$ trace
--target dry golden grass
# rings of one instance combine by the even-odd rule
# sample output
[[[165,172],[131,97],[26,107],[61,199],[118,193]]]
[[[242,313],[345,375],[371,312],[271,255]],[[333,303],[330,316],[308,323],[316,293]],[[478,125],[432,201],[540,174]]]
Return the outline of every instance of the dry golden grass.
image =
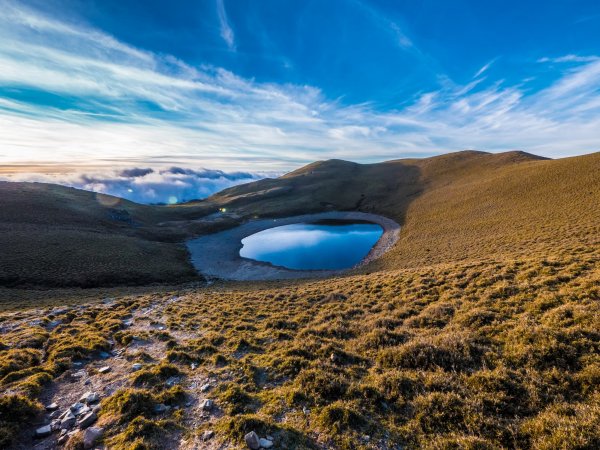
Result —
[[[119,347],[131,343],[120,319],[175,295],[180,297],[164,309],[167,333],[150,333],[146,339],[168,340],[165,356],[131,377],[127,390],[117,392],[102,404],[103,424],[112,424],[107,439],[115,448],[129,448],[133,443],[159,449],[163,438],[200,436],[205,427],[189,428],[192,412],[182,411],[157,420],[150,411],[157,402],[178,403],[185,394],[170,391],[164,381],[174,374],[192,377],[191,362],[219,382],[211,395],[222,414],[214,426],[218,439],[230,445],[239,444],[250,428],[275,437],[276,444],[296,448],[479,448],[592,449],[600,445],[600,251],[588,248],[554,260],[537,257],[438,265],[317,281],[264,284],[227,284],[133,297],[119,297],[109,306],[99,304],[46,319],[62,319],[66,323],[47,333],[43,325],[26,325],[32,316],[27,311],[0,316],[3,323],[14,323],[22,316],[24,325],[5,334],[0,373],[13,374],[1,380],[5,391],[34,400],[47,379],[39,379],[40,372],[54,378],[72,359],[94,354],[114,339]]]
[[[0,292],[6,298],[0,318],[0,446],[6,447],[12,438],[27,439],[16,432],[39,415],[38,395],[77,359],[91,357],[111,346],[131,348],[135,335],[165,348],[158,359],[141,351],[132,356],[147,366],[127,379],[124,387],[102,402],[100,424],[108,426],[105,441],[112,449],[159,448],[184,440],[191,443],[210,427],[216,431],[215,440],[232,447],[241,446],[244,434],[251,430],[273,437],[281,448],[592,449],[600,448],[600,154],[550,161],[519,153],[496,155],[468,152],[421,160],[407,160],[364,166],[336,161],[316,163],[279,179],[235,187],[200,203],[156,210],[129,205],[145,224],[136,230],[109,224],[88,232],[119,239],[122,259],[145,277],[154,276],[161,265],[135,266],[140,246],[164,247],[165,264],[182,271],[189,266],[169,254],[170,240],[190,234],[190,228],[168,225],[164,231],[155,224],[165,220],[179,221],[224,205],[242,218],[336,209],[358,209],[390,216],[403,226],[400,241],[393,250],[361,271],[328,280],[257,283],[218,283],[212,286],[151,287],[37,292],[12,290]],[[197,421],[196,412],[180,404],[188,393],[166,385],[173,373],[188,381],[200,372],[218,380],[210,395],[218,407],[212,422]],[[160,305],[166,329],[129,330],[122,321]],[[158,402],[178,406],[159,419],[150,412]],[[70,307],[54,313],[50,305],[77,303],[79,294],[84,308]],[[23,226],[40,227],[33,213]],[[52,276],[31,268],[33,276],[52,280]],[[107,262],[103,272],[126,268]],[[49,249],[46,264],[53,264],[53,252]],[[46,326],[54,319],[62,323],[55,328]],[[71,280],[81,276],[74,266]],[[117,250],[107,245],[106,256]]]
[[[329,210],[355,210],[378,213],[396,220],[403,227],[400,241],[392,252],[365,270],[369,271],[510,255],[558,254],[580,247],[598,246],[600,242],[600,209],[596,207],[600,198],[600,153],[573,158],[546,160],[518,152],[491,154],[480,152],[460,152],[421,160],[401,160],[369,165],[362,165],[336,160],[315,163],[277,179],[264,180],[228,189],[204,201],[169,207],[139,205],[112,197],[52,185],[32,183],[0,183],[0,286],[38,285],[59,287],[80,286],[142,285],[155,282],[176,283],[193,279],[195,275],[182,242],[189,237],[230,227],[252,217],[281,216]],[[191,221],[222,208],[226,207],[230,215],[212,223]]]

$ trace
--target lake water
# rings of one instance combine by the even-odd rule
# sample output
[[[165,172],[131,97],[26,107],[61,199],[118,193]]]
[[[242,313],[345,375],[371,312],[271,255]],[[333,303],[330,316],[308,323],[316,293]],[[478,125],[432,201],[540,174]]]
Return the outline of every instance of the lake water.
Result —
[[[382,227],[375,224],[343,224],[328,225],[304,223],[300,223],[271,228],[257,233],[242,239],[243,246],[239,256],[297,270],[332,270],[350,268],[358,263],[364,258],[379,239],[383,233]]]

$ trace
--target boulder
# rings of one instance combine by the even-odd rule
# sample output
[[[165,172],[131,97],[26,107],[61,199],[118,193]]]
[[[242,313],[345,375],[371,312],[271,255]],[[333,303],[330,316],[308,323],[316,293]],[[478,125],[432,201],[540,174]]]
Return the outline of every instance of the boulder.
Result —
[[[142,369],[143,365],[139,363],[136,363],[132,365],[132,371],[138,371]]]
[[[103,435],[104,429],[100,427],[90,427],[84,431],[83,442],[84,449],[91,449],[99,438]]]
[[[90,391],[88,391],[83,394],[79,400],[79,402],[89,404],[98,402],[100,399],[100,397],[98,393]]]
[[[60,428],[63,429],[69,429],[73,427],[76,421],[76,416],[70,411],[67,412],[67,413],[61,421],[60,424]]]
[[[104,366],[100,368],[99,367],[98,371],[100,374],[104,374],[109,372],[111,371],[111,367],[109,366]]]
[[[247,446],[249,448],[253,450],[258,450],[260,447],[260,440],[258,435],[253,430],[245,435],[244,439]]]
[[[97,416],[95,412],[91,411],[82,417],[79,421],[79,428],[84,429],[90,426],[97,420]]]
[[[77,403],[73,403],[69,408],[70,410],[74,412],[82,409],[85,405],[81,402],[75,402]]]
[[[46,425],[44,426],[36,429],[35,433],[35,437],[37,438],[41,438],[46,437],[52,434],[52,429],[51,425]]]
[[[58,404],[54,402],[45,406],[46,411],[52,412],[58,409]]]

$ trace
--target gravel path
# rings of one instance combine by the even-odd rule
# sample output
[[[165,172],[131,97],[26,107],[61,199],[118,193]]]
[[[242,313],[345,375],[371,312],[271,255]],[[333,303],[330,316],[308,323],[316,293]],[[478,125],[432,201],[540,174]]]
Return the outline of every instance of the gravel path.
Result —
[[[191,255],[191,260],[198,272],[207,277],[234,280],[269,280],[325,277],[339,274],[345,271],[326,271],[322,270],[306,271],[292,270],[244,258],[238,254],[242,247],[241,240],[248,236],[269,228],[296,223],[311,222],[329,220],[368,221],[380,225],[384,230],[383,235],[362,262],[355,267],[364,265],[378,258],[391,249],[398,239],[400,230],[400,226],[391,219],[377,215],[359,212],[325,212],[327,213],[311,214],[285,218],[254,220],[235,228],[221,232],[204,236],[188,241],[186,245]]]

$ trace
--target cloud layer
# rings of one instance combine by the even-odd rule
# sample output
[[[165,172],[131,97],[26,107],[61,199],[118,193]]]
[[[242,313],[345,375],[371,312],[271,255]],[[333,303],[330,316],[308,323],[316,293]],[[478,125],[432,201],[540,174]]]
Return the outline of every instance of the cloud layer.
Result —
[[[206,198],[214,193],[237,184],[246,183],[277,174],[268,173],[228,172],[205,169],[198,170],[176,167],[172,167],[162,170],[156,170],[149,168],[132,168],[120,170],[91,173],[30,174],[26,173],[0,177],[0,180],[54,183],[112,195],[127,199],[138,203],[153,204],[171,204]]]
[[[87,26],[50,17],[8,0],[0,1],[0,164],[28,163],[43,164],[88,163],[166,167],[171,165],[219,167],[226,170],[286,170],[317,159],[341,158],[364,162],[409,156],[424,156],[468,148],[497,151],[517,148],[552,157],[597,151],[600,146],[600,58],[586,55],[548,56],[531,61],[533,75],[512,83],[491,78],[496,63],[487,63],[467,84],[458,84],[439,73],[439,89],[417,94],[402,104],[382,109],[372,104],[346,104],[341,100],[327,98],[317,87],[266,83],[246,79],[217,67],[192,67],[173,57],[138,49]],[[221,35],[233,51],[236,42],[222,2],[218,2]],[[395,37],[411,51],[419,51],[405,35]],[[139,179],[161,175],[156,171]]]

